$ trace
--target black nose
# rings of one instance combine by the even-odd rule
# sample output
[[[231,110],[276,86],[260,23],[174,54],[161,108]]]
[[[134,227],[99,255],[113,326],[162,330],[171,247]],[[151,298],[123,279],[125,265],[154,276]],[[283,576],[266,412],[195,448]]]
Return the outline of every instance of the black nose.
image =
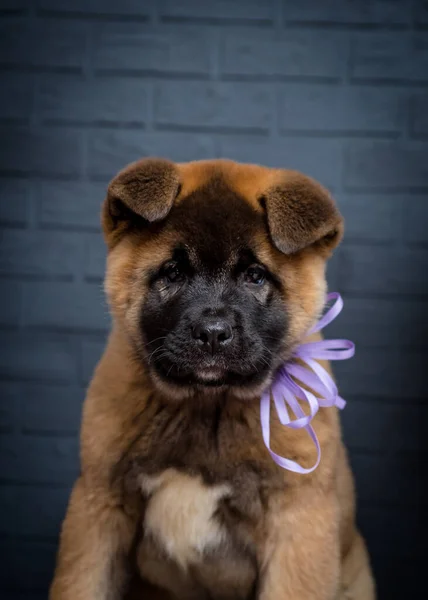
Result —
[[[213,354],[226,345],[232,340],[233,334],[231,325],[226,321],[222,319],[216,319],[212,320],[207,320],[203,321],[194,327],[192,331],[193,337],[204,350]]]

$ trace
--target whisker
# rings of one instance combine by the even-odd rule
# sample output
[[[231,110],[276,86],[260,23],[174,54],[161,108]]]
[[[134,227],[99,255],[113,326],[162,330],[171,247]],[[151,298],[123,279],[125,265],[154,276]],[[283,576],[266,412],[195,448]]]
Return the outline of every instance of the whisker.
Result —
[[[144,345],[144,347],[148,347],[149,346],[157,341],[161,340],[165,340],[167,336],[161,336],[159,337],[154,339]]]
[[[160,352],[164,352],[165,350],[166,349],[162,346],[161,346],[157,348],[148,356],[148,361],[150,364],[151,359],[156,353],[160,351]],[[158,358],[160,358],[159,356]]]
[[[269,354],[270,356],[274,356],[274,354],[268,347],[263,344],[261,344],[263,350]]]

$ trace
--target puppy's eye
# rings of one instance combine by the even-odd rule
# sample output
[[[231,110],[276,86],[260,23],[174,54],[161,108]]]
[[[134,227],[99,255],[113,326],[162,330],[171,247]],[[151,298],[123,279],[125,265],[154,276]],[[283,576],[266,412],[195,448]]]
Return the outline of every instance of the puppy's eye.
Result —
[[[170,283],[174,283],[180,281],[181,281],[184,276],[183,272],[180,269],[177,263],[173,263],[171,264],[166,266],[164,270],[164,276],[167,280]]]
[[[266,271],[261,267],[256,265],[254,266],[250,266],[245,272],[245,282],[260,286],[264,284],[266,277]]]

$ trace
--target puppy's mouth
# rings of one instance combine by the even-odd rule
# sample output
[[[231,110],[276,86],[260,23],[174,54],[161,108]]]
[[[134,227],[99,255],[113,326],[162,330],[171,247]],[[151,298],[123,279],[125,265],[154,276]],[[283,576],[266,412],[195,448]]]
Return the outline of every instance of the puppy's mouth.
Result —
[[[193,375],[198,384],[205,386],[212,387],[219,387],[225,385],[229,378],[228,376],[229,374],[226,368],[219,366],[214,365],[195,369]]]
[[[159,361],[154,364],[157,375],[161,377],[163,381],[184,387],[194,386],[211,388],[234,387],[245,387],[257,384],[268,377],[270,369],[265,364],[243,369],[241,365],[235,369],[233,364],[227,364],[227,361],[220,358],[211,357],[195,364],[183,366],[172,361]]]
[[[225,377],[227,370],[227,363],[223,356],[215,356],[205,355],[203,358],[196,361],[191,365],[191,369],[195,377],[201,380],[206,381],[218,380]]]

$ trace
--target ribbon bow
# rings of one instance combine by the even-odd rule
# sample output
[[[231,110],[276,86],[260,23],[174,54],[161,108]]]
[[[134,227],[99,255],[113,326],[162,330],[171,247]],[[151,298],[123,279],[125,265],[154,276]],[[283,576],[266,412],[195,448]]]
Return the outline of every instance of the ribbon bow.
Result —
[[[340,409],[344,408],[346,401],[339,396],[337,386],[329,374],[316,360],[322,359],[331,360],[344,360],[352,357],[355,352],[355,346],[351,341],[343,339],[336,339],[304,343],[298,347],[291,359],[281,367],[275,380],[270,388],[264,392],[261,398],[260,411],[263,440],[271,456],[276,463],[283,468],[297,473],[306,474],[315,470],[319,464],[321,456],[320,444],[311,423],[320,406],[325,407],[335,406]],[[317,458],[315,464],[309,468],[304,468],[295,461],[282,457],[271,450],[270,445],[270,413],[271,395],[281,424],[294,429],[305,429],[313,441],[317,451]],[[320,331],[336,318],[343,308],[343,301],[339,293],[331,293],[327,295],[327,304],[334,300],[333,304],[308,333],[308,335]],[[309,403],[309,415],[305,414],[300,405],[298,400]],[[307,386],[320,397],[304,389],[296,380]],[[294,413],[295,419],[291,420],[286,406]],[[296,363],[293,359],[299,359],[305,366]]]

